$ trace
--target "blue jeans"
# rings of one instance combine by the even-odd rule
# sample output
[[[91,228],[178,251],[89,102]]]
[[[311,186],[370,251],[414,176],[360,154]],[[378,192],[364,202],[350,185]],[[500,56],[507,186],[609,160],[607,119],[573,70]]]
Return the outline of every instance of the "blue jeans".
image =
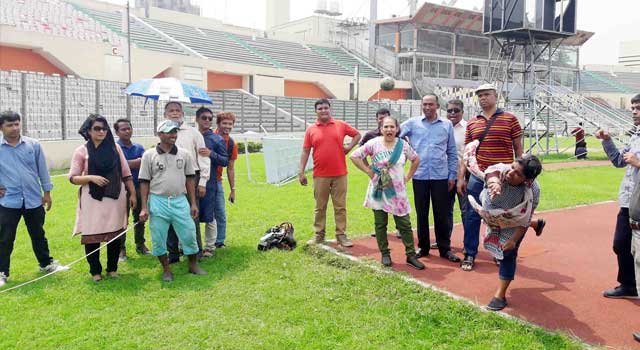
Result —
[[[461,221],[464,226],[464,221],[466,216],[467,198],[466,200],[467,193],[460,195],[457,191],[455,186],[454,189],[450,194],[449,210],[447,219],[449,224],[449,238],[451,237],[454,223],[454,218],[453,218],[455,202],[455,198],[457,197],[460,210],[461,217]]]
[[[519,248],[522,241],[526,235],[522,235],[524,236],[516,243],[516,247],[511,250],[507,250],[503,252],[503,258],[500,262],[499,271],[499,276],[500,280],[506,280],[510,281],[514,279],[516,268],[516,262]]]
[[[464,219],[463,218],[464,234],[464,248],[465,256],[470,256],[475,258],[478,252],[480,227],[481,225],[481,218],[475,210],[470,205],[466,205]],[[474,197],[479,204],[481,202],[479,196],[484,187],[484,182],[480,179],[472,175],[467,185],[467,195],[470,195]]]
[[[215,201],[214,214],[216,222],[217,234],[215,244],[224,244],[226,237],[226,223],[227,225],[225,206],[225,197],[223,183],[218,181],[215,190]]]

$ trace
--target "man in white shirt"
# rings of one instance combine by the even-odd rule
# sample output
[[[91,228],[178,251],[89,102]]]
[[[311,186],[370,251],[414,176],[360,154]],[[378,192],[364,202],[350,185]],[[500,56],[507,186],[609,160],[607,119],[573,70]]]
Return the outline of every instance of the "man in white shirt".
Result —
[[[177,135],[176,146],[185,150],[191,157],[196,174],[197,191],[196,192],[196,201],[206,193],[206,184],[210,176],[210,158],[200,154],[200,150],[207,150],[202,134],[196,128],[189,125],[184,121],[184,114],[181,102],[172,102],[166,103],[164,110],[165,119],[172,120],[180,125]],[[170,226],[167,241],[167,248],[169,252],[169,263],[174,263],[179,261],[179,242],[174,230],[173,226]],[[199,222],[197,217],[195,220],[196,226],[196,234],[199,251],[202,255],[202,242]]]
[[[451,121],[454,126],[454,135],[458,157],[458,166],[459,166],[463,156],[465,144],[465,134],[467,125],[467,121],[463,119],[464,109],[464,105],[463,101],[456,99],[449,101],[447,105],[447,118]],[[453,216],[456,193],[455,187],[454,190],[450,192],[450,204],[448,217],[449,225],[449,236],[451,236],[453,225]],[[466,193],[457,193],[458,201],[461,213],[461,219],[464,220],[464,216],[465,208],[467,204]]]

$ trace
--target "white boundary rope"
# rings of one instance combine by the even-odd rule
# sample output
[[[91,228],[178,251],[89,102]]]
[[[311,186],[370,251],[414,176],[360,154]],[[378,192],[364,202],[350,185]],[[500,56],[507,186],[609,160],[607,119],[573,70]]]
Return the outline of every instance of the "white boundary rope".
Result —
[[[3,290],[0,290],[0,294],[6,293],[13,290],[17,289],[45,278],[52,275],[63,271],[67,271],[74,265],[81,261],[86,259],[86,257],[100,250],[112,242],[118,239],[134,227],[141,222],[137,221],[131,226],[125,230],[121,232],[112,239],[98,248],[80,258],[77,259],[66,265],[60,265],[68,269],[58,270],[54,271],[17,285]]]

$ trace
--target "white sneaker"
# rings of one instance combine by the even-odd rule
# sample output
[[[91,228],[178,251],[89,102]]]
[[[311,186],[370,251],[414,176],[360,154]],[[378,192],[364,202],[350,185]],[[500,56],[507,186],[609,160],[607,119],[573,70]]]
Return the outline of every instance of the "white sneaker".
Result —
[[[2,287],[6,284],[7,280],[7,278],[4,272],[0,272],[0,287]]]
[[[40,267],[40,272],[44,273],[48,273],[69,270],[69,266],[59,265],[58,261],[52,261],[50,264],[45,267]]]

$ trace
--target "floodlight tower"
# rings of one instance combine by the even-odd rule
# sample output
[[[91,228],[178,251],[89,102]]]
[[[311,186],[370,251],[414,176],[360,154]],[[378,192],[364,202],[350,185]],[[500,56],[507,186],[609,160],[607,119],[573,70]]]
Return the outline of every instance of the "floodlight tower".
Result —
[[[529,151],[537,144],[545,153],[549,153],[549,144],[551,111],[536,97],[536,84],[551,84],[551,68],[552,56],[565,39],[576,34],[576,0],[485,0],[483,20],[483,33],[494,39],[490,63],[484,73],[484,80],[496,85],[500,99],[511,109],[521,112],[525,119],[525,125],[530,139]],[[547,138],[546,151],[539,146],[540,135]]]

